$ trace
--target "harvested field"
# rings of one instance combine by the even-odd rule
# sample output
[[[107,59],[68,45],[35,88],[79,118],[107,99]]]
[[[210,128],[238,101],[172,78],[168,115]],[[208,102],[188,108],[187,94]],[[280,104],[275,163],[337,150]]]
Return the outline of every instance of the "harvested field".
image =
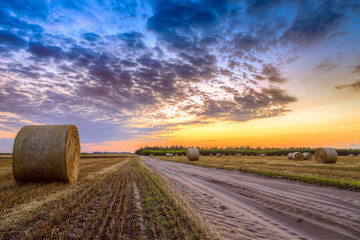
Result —
[[[99,156],[95,158],[82,158],[80,166],[78,181],[74,184],[58,183],[60,182],[21,184],[15,183],[11,170],[11,159],[7,158],[0,159],[0,239],[211,239],[214,234],[198,217],[190,213],[187,208],[174,198],[174,193],[170,193],[167,187],[167,183],[160,177],[141,164],[137,156],[133,155]]]
[[[220,235],[226,239],[267,239],[271,240],[286,239],[299,239],[303,240],[310,239],[360,239],[360,192],[324,186],[311,185],[283,179],[266,178],[253,174],[196,166],[190,166],[184,163],[171,161],[164,161],[156,158],[142,157],[144,164],[167,177],[176,190],[180,192],[193,207],[194,211],[207,220]],[[202,157],[199,161],[203,161],[207,158]]]
[[[238,170],[245,172],[256,173],[265,176],[278,177],[312,183],[356,189],[360,190],[360,157],[339,156],[336,164],[320,164],[314,160],[297,161],[289,160],[287,157],[275,156],[260,157],[256,156],[246,156],[239,158],[225,156],[221,158],[213,158],[206,156],[202,156],[199,161],[193,162],[187,161],[185,157],[172,157],[166,158],[158,156],[157,158],[170,161],[181,162],[194,165],[217,168],[221,169]]]

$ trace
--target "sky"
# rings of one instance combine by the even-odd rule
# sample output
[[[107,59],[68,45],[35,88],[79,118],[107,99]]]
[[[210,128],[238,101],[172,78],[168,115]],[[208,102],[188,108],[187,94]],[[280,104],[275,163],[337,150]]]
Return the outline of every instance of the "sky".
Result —
[[[82,152],[105,151],[133,151],[141,146],[170,145],[204,146],[298,147],[302,146],[317,147],[360,148],[360,1],[302,0],[296,1],[274,0],[214,1],[158,1],[154,0],[124,1],[100,0],[84,1],[0,0],[0,152],[11,152],[14,138],[22,126],[36,124],[75,124],[79,130]]]

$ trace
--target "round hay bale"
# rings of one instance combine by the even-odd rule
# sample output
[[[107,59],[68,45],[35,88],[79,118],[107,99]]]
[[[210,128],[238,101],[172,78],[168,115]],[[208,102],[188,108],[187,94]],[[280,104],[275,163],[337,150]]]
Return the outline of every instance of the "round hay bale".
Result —
[[[222,154],[221,153],[217,153],[216,156],[216,157],[220,158],[218,157],[222,157]]]
[[[282,154],[281,157],[284,157],[286,155]]]
[[[155,155],[151,154],[150,154],[151,157]]]
[[[213,154],[209,154],[209,157],[213,157]]]
[[[296,161],[299,161],[304,160],[304,155],[300,152],[294,152],[292,155],[292,159]]]
[[[264,154],[260,154],[260,157],[266,157],[268,155]]]
[[[240,153],[239,152],[238,157],[242,157],[244,155]]]
[[[305,152],[303,153],[304,157],[304,160],[311,160],[312,158],[312,154],[309,152]]]
[[[349,157],[354,157],[355,155],[354,154],[350,154]]]
[[[170,157],[170,153],[166,153],[166,157]]]
[[[317,148],[315,151],[315,157],[317,162],[320,163],[336,163],[338,155],[336,150],[335,150],[331,148]]]
[[[360,156],[360,154],[357,155]]]
[[[292,154],[294,153],[289,153],[288,155],[288,159],[292,159]]]
[[[52,181],[75,182],[77,179],[79,170],[80,152],[80,144],[78,131],[75,125],[40,125],[34,126],[24,126],[18,133],[15,139],[13,149],[13,160],[12,164],[14,177],[17,182],[29,182]]]
[[[198,149],[196,148],[190,148],[186,150],[186,154],[187,160],[191,161],[195,161],[199,160],[200,155]]]
[[[178,156],[178,154],[175,154],[175,156]]]

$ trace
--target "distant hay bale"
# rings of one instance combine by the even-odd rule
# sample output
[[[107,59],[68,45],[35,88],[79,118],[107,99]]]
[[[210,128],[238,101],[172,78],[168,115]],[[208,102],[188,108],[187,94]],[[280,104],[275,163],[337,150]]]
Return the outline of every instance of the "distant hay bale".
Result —
[[[292,155],[292,159],[296,161],[299,161],[304,160],[304,156],[303,153],[299,152],[294,152]]]
[[[286,155],[282,154],[281,157],[284,157]]]
[[[304,157],[304,160],[311,160],[312,158],[312,154],[309,152],[305,152],[303,153]]]
[[[178,156],[178,154],[175,154],[175,156]]]
[[[337,151],[331,148],[317,148],[315,151],[315,157],[317,162],[320,163],[336,163],[338,156]]]
[[[166,153],[166,157],[170,157],[170,153]]]
[[[360,156],[360,154],[357,155]]]
[[[150,154],[151,157],[155,155],[151,154]]]
[[[209,154],[209,157],[213,157],[213,154]]]
[[[190,148],[186,150],[186,154],[187,160],[191,161],[195,161],[199,160],[200,154],[199,155],[199,150],[196,148]]]
[[[218,157],[222,157],[222,154],[221,153],[217,153],[216,156],[216,157],[220,158]]]
[[[264,154],[260,154],[260,157],[266,157],[268,155]]]
[[[236,155],[238,155],[238,157],[242,157],[244,155],[240,153]]]
[[[292,154],[294,153],[289,153],[287,157],[289,158],[287,159],[292,159]]]
[[[18,133],[15,139],[13,149],[13,161],[12,163],[14,179],[18,182],[60,181],[67,182],[75,182],[77,179],[79,170],[80,152],[80,144],[78,131],[75,125],[31,125],[29,126],[24,126]]]
[[[354,157],[355,155],[354,154],[350,154],[349,157]]]

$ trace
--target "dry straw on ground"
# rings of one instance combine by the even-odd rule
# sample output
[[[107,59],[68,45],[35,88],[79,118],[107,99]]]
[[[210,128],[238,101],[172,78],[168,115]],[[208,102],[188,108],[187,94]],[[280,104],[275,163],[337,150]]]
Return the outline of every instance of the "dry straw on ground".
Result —
[[[294,153],[290,153],[287,155],[288,159],[292,159],[292,154]]]
[[[312,158],[312,154],[309,152],[305,152],[303,153],[304,157],[304,160],[311,160]]]
[[[14,177],[17,182],[59,181],[70,182],[76,181],[78,176],[80,155],[80,142],[77,128],[73,125],[39,125],[35,126],[25,126],[19,131],[15,139],[13,150],[13,171]]]
[[[338,156],[337,151],[331,148],[319,148],[315,150],[315,157],[317,162],[320,163],[336,163]]]
[[[199,160],[200,154],[199,156],[199,152],[197,148],[189,148],[188,150],[187,148],[186,154],[187,160],[191,161],[195,161]]]
[[[303,153],[299,152],[294,152],[292,155],[292,159],[296,161],[299,161],[304,160],[304,156]]]

